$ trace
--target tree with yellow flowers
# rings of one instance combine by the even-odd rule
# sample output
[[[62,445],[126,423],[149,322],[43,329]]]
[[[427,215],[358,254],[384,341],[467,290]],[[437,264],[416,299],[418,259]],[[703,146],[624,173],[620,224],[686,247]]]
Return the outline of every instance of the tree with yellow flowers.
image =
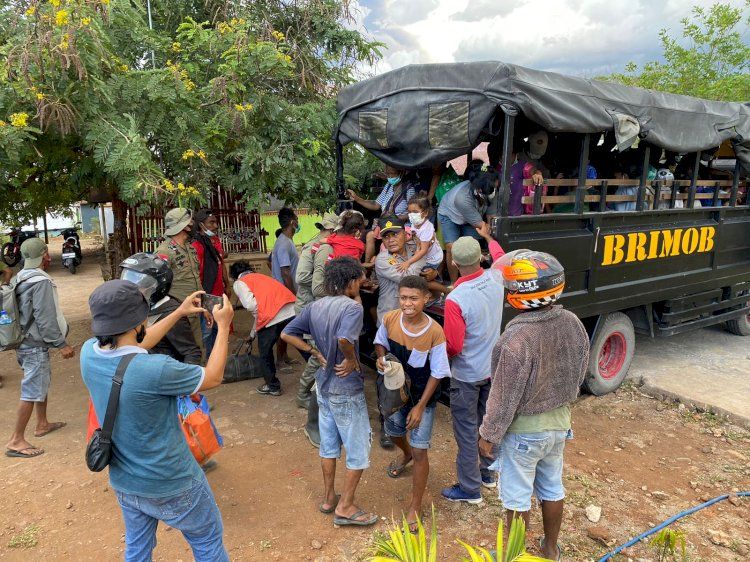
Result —
[[[357,64],[376,60],[380,46],[352,28],[348,0],[262,0],[240,1],[188,0],[152,0],[153,30],[149,29],[145,6],[126,0],[13,0],[0,6],[0,222],[20,221],[83,198],[92,190],[110,192],[127,203],[199,205],[214,185],[234,190],[252,208],[272,194],[291,203],[323,208],[335,199],[334,158],[331,134],[336,118],[333,99],[338,89],[354,80]]]

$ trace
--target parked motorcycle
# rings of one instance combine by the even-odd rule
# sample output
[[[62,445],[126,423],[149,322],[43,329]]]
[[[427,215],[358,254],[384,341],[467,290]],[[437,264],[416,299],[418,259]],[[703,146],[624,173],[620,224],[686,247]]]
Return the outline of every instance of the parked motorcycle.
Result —
[[[63,239],[62,253],[61,257],[63,266],[69,270],[71,274],[75,274],[78,266],[82,263],[82,255],[79,235],[78,230],[80,223],[76,223],[76,225],[61,232]]]
[[[10,242],[5,243],[2,247],[2,259],[8,266],[12,267],[18,264],[21,260],[20,246],[26,239],[37,236],[35,232],[30,232],[22,231],[20,228],[12,227],[7,234],[11,238]]]

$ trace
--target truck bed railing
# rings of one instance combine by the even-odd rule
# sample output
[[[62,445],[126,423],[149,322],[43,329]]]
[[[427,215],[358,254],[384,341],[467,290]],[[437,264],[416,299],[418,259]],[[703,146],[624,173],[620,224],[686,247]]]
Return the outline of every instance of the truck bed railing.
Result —
[[[525,205],[533,205],[535,215],[540,214],[545,205],[585,203],[598,203],[600,210],[613,212],[605,206],[609,203],[632,202],[638,204],[640,199],[644,209],[659,208],[660,202],[669,202],[668,208],[675,209],[677,201],[687,202],[683,208],[693,208],[695,201],[711,201],[713,206],[720,206],[721,202],[728,201],[730,206],[735,206],[737,202],[738,188],[746,185],[738,184],[736,191],[733,180],[699,180],[695,183],[691,180],[655,180],[645,187],[642,194],[619,195],[608,192],[621,186],[628,187],[640,187],[641,180],[619,179],[607,179],[587,180],[580,185],[578,179],[555,179],[545,180],[544,185],[548,188],[545,196],[542,189],[536,189],[533,196],[524,196],[521,201]],[[559,187],[572,188],[570,193],[563,195],[550,195],[551,187],[556,191]],[[527,179],[522,181],[524,186],[533,186],[533,180]],[[697,188],[710,189],[710,192],[697,193]],[[659,194],[654,204],[654,193],[658,187]],[[687,193],[679,191],[681,187],[688,187]],[[594,189],[599,193],[590,193]]]

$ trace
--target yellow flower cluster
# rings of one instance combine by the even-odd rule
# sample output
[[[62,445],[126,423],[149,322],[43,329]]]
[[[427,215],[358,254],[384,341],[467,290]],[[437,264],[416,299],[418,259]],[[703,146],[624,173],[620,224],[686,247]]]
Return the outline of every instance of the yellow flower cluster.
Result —
[[[165,190],[170,193],[174,193],[180,196],[196,197],[200,195],[200,191],[193,186],[186,185],[181,182],[175,183],[167,179],[164,183]]]
[[[292,61],[291,57],[289,55],[281,53],[278,53],[278,58],[286,63],[291,63]]]
[[[7,125],[6,121],[0,120],[0,127],[3,127]]]
[[[253,109],[253,105],[249,103],[239,104],[239,103],[234,105],[235,110],[239,112],[252,111]]]
[[[122,71],[122,72],[126,72],[130,69],[129,68],[127,64],[120,64],[119,66],[118,64],[118,69]]]
[[[25,15],[31,17],[29,16],[33,16],[36,12],[36,8],[35,6],[31,6],[25,10]]]
[[[83,17],[81,21],[82,26],[86,26],[90,25],[91,21],[91,18],[89,17]]]
[[[186,89],[186,90],[191,91],[195,89],[196,85],[190,78],[188,72],[184,69],[182,69],[180,63],[174,63],[170,60],[166,60],[166,66],[172,70],[176,74],[182,82]]]
[[[282,41],[285,39],[285,35],[282,33],[278,31],[273,31],[271,34],[273,38],[277,41]]]
[[[55,25],[59,26],[63,26],[69,24],[69,12],[63,9],[56,12],[55,17]]]
[[[28,119],[29,115],[26,113],[14,113],[10,115],[10,122],[12,126],[19,128],[26,127],[28,123]]]
[[[176,53],[179,53],[181,50],[181,43],[179,42],[173,42],[171,46],[171,50]]]
[[[54,7],[59,7],[61,2],[61,0],[49,0],[49,3]]]
[[[44,99],[45,97],[43,93],[38,93],[40,92],[36,93],[36,99],[40,101]]]
[[[187,149],[182,155],[182,160],[188,160],[197,157],[205,161],[206,159],[206,155],[205,151],[201,150],[195,151],[192,149]]]
[[[234,27],[238,25],[244,25],[247,21],[243,18],[232,18],[229,23],[223,22],[218,23],[216,28],[221,35],[226,34],[234,31]]]

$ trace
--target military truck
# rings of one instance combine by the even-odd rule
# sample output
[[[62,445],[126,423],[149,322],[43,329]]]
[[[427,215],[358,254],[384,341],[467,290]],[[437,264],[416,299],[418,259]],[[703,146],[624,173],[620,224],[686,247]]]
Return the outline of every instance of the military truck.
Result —
[[[500,62],[410,65],[347,87],[337,96],[339,119],[335,132],[340,199],[344,190],[342,146],[355,141],[388,165],[407,170],[427,168],[469,153],[483,141],[500,149],[501,190],[490,213],[496,239],[506,251],[527,247],[553,253],[566,268],[566,285],[562,303],[582,319],[590,335],[592,351],[585,387],[597,396],[615,390],[624,379],[635,351],[635,333],[667,336],[720,323],[737,336],[750,336],[750,211],[747,198],[747,180],[750,169],[750,104],[711,101],[540,71]],[[575,154],[574,171],[563,178],[545,178],[546,192],[538,187],[521,201],[533,212],[510,217],[511,169],[523,140],[541,128],[546,131],[559,154]],[[624,160],[637,163],[635,174],[606,174],[614,168],[609,163]],[[591,180],[592,154],[605,173]],[[669,167],[676,165],[687,173],[676,179]],[[507,322],[516,312],[506,305],[502,322]],[[670,171],[652,179],[656,166]],[[723,166],[713,165],[720,150]]]

